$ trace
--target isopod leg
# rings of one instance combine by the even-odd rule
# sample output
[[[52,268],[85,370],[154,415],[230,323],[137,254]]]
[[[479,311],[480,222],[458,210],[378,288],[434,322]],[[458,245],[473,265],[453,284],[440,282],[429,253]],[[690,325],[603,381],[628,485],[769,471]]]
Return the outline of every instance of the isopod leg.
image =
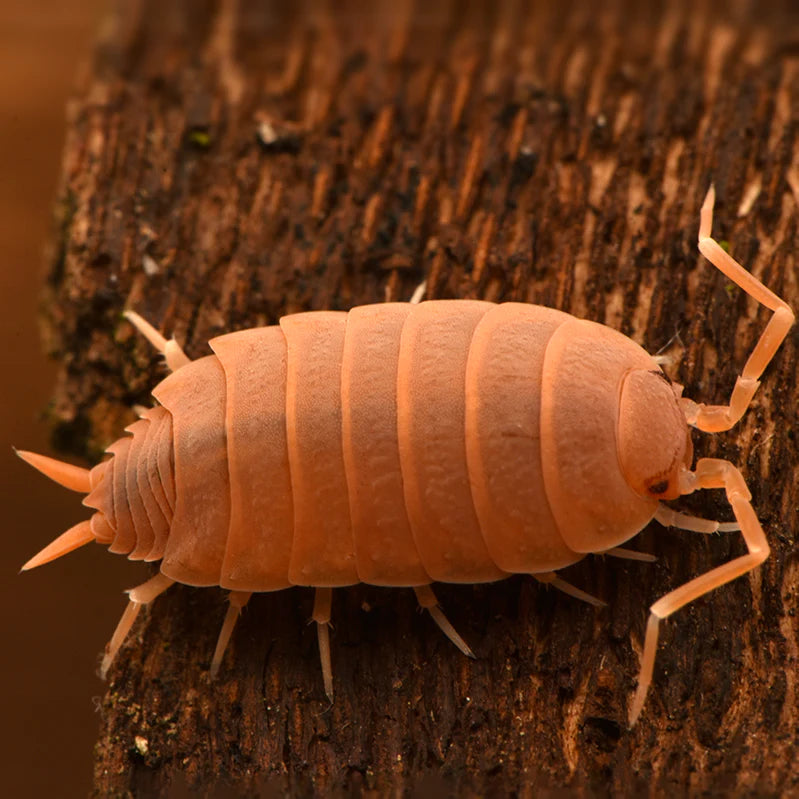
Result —
[[[661,503],[653,518],[665,527],[672,527],[692,532],[707,533],[724,532],[735,532],[740,530],[740,525],[736,522],[719,522],[689,515],[676,511]]]
[[[641,711],[651,682],[657,645],[660,621],[694,600],[750,571],[766,560],[770,552],[768,543],[750,502],[751,496],[739,470],[728,461],[713,459],[700,459],[697,463],[695,472],[689,474],[694,489],[705,488],[724,488],[749,553],[713,569],[668,593],[652,605],[647,626],[637,689],[629,712],[629,725],[634,725]]]
[[[607,555],[621,559],[631,560],[650,563],[656,562],[657,558],[651,554],[628,549],[620,547],[615,547],[600,553],[603,555]]]
[[[427,610],[432,618],[441,630],[458,649],[470,658],[476,658],[471,649],[457,632],[441,610],[439,606],[438,601],[432,589],[429,585],[414,587],[414,591],[421,607]]]
[[[101,679],[105,679],[109,668],[135,621],[142,607],[149,604],[175,582],[160,572],[154,577],[142,584],[128,591],[129,602],[109,642],[106,647],[100,670]]]
[[[427,288],[427,280],[425,279],[417,286],[412,295],[409,301],[410,304],[417,304],[421,302],[425,295]]]
[[[545,572],[531,575],[537,580],[542,583],[549,585],[573,597],[586,602],[597,607],[603,607],[607,604],[600,599],[593,596],[562,579],[554,572]]]
[[[228,598],[229,606],[221,629],[218,637],[209,672],[211,679],[216,679],[224,654],[241,611],[245,607],[253,592],[237,591],[231,591]]]
[[[730,429],[743,415],[759,385],[759,378],[781,344],[795,320],[794,314],[790,307],[729,255],[711,236],[715,191],[711,185],[701,208],[698,247],[701,253],[718,269],[748,294],[774,312],[771,318],[737,379],[728,406],[710,406],[684,399],[679,400],[690,425],[707,432],[716,432]]]
[[[183,351],[175,339],[168,340],[146,320],[134,311],[127,310],[122,315],[163,355],[170,371],[175,371],[191,361]]]
[[[327,697],[333,703],[334,696],[329,638],[329,625],[331,616],[332,596],[332,589],[328,587],[315,588],[315,598],[312,618],[316,623],[317,627],[318,643],[324,686]]]

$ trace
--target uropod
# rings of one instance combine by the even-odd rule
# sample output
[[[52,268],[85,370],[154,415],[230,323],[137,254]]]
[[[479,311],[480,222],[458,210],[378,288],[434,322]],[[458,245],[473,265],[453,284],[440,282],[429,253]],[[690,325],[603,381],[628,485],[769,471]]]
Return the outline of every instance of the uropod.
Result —
[[[638,718],[651,682],[660,621],[693,600],[757,567],[770,552],[741,472],[727,460],[701,458],[694,465],[689,426],[711,433],[731,428],[748,408],[763,373],[795,320],[791,308],[738,263],[711,236],[714,193],[711,186],[700,213],[699,250],[718,270],[774,313],[737,378],[728,405],[708,405],[687,399],[640,346],[611,328],[548,308],[528,304],[454,300],[366,305],[344,312],[316,311],[285,316],[276,325],[230,333],[209,341],[213,354],[193,361],[133,311],[125,315],[165,357],[170,374],[152,390],[156,401],[107,451],[111,457],[88,470],[29,452],[17,452],[23,459],[65,487],[87,494],[82,503],[96,512],[57,538],[22,567],[32,569],[93,540],[135,560],[161,561],[157,575],[128,592],[130,601],[105,651],[101,671],[105,674],[142,608],[175,582],[229,589],[229,606],[211,662],[211,676],[218,672],[238,615],[252,594],[299,585],[315,588],[314,610],[325,689],[332,700],[333,685],[328,628],[333,588],[364,583],[411,588],[439,626],[466,655],[471,651],[440,610],[430,584],[489,582],[522,572],[593,604],[603,604],[555,574],[590,553],[637,557],[620,546],[654,519],[664,525],[702,533],[740,531],[749,551],[667,593],[650,607],[637,690],[628,711],[631,725]],[[720,523],[677,512],[662,503],[704,488],[724,488],[736,522]]]

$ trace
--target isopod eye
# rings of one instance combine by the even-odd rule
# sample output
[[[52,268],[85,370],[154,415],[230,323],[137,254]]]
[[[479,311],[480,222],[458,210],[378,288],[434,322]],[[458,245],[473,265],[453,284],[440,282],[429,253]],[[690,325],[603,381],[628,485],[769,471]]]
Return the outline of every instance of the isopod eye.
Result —
[[[669,487],[669,480],[661,480],[649,485],[648,489],[649,493],[657,496],[661,496],[667,492]]]
[[[636,369],[627,373],[623,379],[620,394],[617,433],[618,458],[625,480],[636,493],[650,498],[673,499],[680,495],[676,474],[685,462],[689,440],[687,424],[671,386],[661,371]]]

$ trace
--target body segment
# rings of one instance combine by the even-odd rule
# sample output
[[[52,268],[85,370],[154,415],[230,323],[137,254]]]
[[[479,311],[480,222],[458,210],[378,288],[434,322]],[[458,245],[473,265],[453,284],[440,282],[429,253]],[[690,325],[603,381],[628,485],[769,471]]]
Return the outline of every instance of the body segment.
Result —
[[[298,314],[281,319],[280,326],[286,338],[287,350],[286,426],[294,508],[294,528],[288,579],[294,584],[326,587],[350,585],[359,582],[354,548],[341,434],[342,416],[340,383],[347,313],[322,311]]]
[[[230,486],[227,453],[227,432],[225,426],[225,382],[224,371],[216,356],[206,356],[175,371],[153,390],[153,395],[172,416],[176,502],[169,535],[161,564],[161,571],[175,581],[198,586],[218,585],[222,577],[222,567],[231,517]]]
[[[220,583],[223,588],[251,591],[276,590],[290,586],[288,573],[292,547],[294,509],[285,418],[287,363],[285,337],[278,326],[243,331],[215,338],[209,344],[221,363],[225,374],[225,423],[230,481],[231,514]]]
[[[629,339],[612,329],[586,320],[570,319],[552,334],[544,365],[541,417],[544,484],[557,526],[567,545],[575,552],[586,553],[606,550],[623,543],[644,527],[654,516],[657,500],[637,494],[627,483],[618,463],[617,432],[621,389],[625,376],[634,370],[663,373],[648,354]]]
[[[481,582],[499,579],[505,575],[491,559],[484,539],[491,533],[481,529],[471,496],[470,479],[466,457],[465,398],[466,365],[473,333],[479,321],[493,307],[488,303],[469,301],[441,301],[423,303],[413,307],[402,328],[397,383],[399,447],[406,507],[417,550],[430,580],[449,582]]]
[[[362,581],[378,585],[424,585],[430,581],[416,546],[406,507],[397,422],[398,407],[397,378],[402,328],[413,307],[407,302],[356,307],[348,313],[341,383],[342,411],[342,442],[358,574]]]
[[[552,385],[543,379],[545,357],[552,335],[573,317],[553,309],[508,302],[494,307],[482,317],[473,335],[469,351],[465,385],[466,449],[472,496],[481,529],[492,531],[483,537],[492,559],[500,569],[510,573],[531,573],[562,568],[580,557],[566,545],[555,521],[544,481],[543,440],[551,432],[543,429],[541,417],[542,397],[552,391]]]

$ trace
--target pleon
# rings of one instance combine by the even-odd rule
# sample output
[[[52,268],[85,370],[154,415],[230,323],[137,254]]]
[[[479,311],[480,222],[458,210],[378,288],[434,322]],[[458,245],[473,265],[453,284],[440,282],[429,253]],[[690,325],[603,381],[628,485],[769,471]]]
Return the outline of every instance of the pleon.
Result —
[[[160,483],[170,510],[169,517],[174,513],[176,502],[175,473],[175,464],[173,440],[173,422],[171,414],[165,409],[165,417],[162,425],[159,429],[159,436],[157,442],[157,471]]]
[[[147,411],[146,417],[150,420],[152,426],[147,441],[147,466],[146,470],[150,492],[158,504],[164,519],[170,522],[172,515],[172,508],[167,500],[162,479],[158,468],[161,442],[164,426],[168,427],[169,433],[171,434],[171,419],[169,413],[160,406]],[[159,534],[156,530],[156,541],[159,541]]]
[[[104,520],[113,535],[106,541],[109,532],[105,528],[102,537],[98,535],[98,543],[111,543],[115,534],[116,525],[114,507],[113,484],[113,457],[94,466],[90,472],[90,477],[92,488],[91,492],[83,499],[82,504],[87,507],[97,510]]]
[[[115,538],[108,550],[114,553],[126,555],[132,551],[136,543],[135,529],[131,512],[127,498],[127,469],[128,457],[131,441],[130,437],[124,437],[111,444],[106,451],[114,456],[111,462],[111,470],[109,476],[112,482]]]
[[[156,448],[157,438],[157,428],[161,421],[159,416],[154,423],[148,411],[143,418],[148,422],[137,465],[137,482],[143,503],[151,526],[152,534],[148,547],[143,556],[144,561],[151,561],[159,559],[162,555],[162,551],[158,552],[156,544],[160,540],[168,537],[171,515],[166,516],[156,492],[163,491],[158,480],[157,467],[157,459],[153,454]],[[164,415],[168,412],[161,410]],[[140,544],[141,550],[145,548]],[[163,503],[167,504],[164,498]]]
[[[115,531],[109,524],[106,517],[100,513],[94,513],[90,520],[90,527],[97,543],[100,544],[110,544],[113,540],[115,536]]]
[[[136,544],[128,557],[132,560],[141,560],[148,554],[152,547],[154,536],[152,521],[147,510],[147,503],[142,491],[142,486],[139,476],[140,465],[143,460],[142,456],[144,441],[149,423],[146,419],[140,419],[124,429],[132,435],[128,452],[126,475],[126,493],[128,504],[130,508],[136,535]]]

